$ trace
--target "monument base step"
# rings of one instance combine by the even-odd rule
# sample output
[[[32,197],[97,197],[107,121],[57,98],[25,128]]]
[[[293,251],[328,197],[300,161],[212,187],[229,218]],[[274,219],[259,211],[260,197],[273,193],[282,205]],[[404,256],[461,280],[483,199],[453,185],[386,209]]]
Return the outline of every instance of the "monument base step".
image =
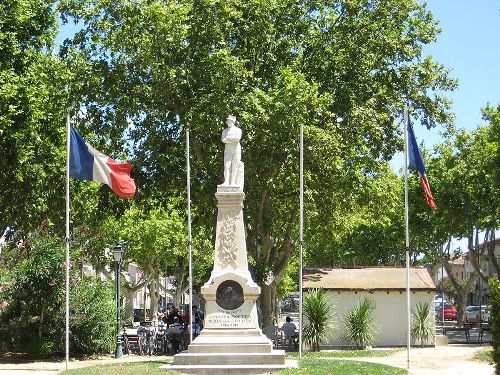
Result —
[[[189,345],[188,350],[191,353],[237,353],[242,352],[241,344],[238,345],[227,342],[229,343],[194,343]],[[244,353],[253,353],[266,354],[272,352],[272,344],[264,343],[249,343],[244,345]]]
[[[207,329],[202,331],[202,333],[189,345],[188,350],[189,353],[260,353],[264,355],[272,352],[273,348],[272,342],[258,330],[240,330],[236,336],[232,330],[226,331],[224,335],[217,331]]]
[[[284,350],[273,350],[272,352],[267,353],[230,352],[208,353],[193,353],[188,351],[177,354],[174,357],[174,365],[245,365],[284,365],[285,361]]]
[[[286,360],[285,363],[278,365],[261,364],[243,365],[245,364],[237,365],[208,365],[204,364],[200,365],[174,365],[173,362],[160,367],[161,369],[178,371],[187,374],[206,374],[229,375],[263,374],[268,374],[280,371],[280,370],[288,368],[298,368],[298,362],[295,360]]]

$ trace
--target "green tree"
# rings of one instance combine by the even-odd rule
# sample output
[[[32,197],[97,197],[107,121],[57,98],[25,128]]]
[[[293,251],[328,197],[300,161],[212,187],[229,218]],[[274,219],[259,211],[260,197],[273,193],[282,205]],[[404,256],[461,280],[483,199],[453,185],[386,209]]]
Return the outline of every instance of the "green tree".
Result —
[[[0,320],[9,333],[9,338],[5,344],[8,349],[43,357],[63,353],[65,332],[64,320],[65,310],[65,261],[62,240],[51,233],[52,229],[46,222],[35,231],[21,237],[14,237],[5,249],[0,267],[1,270],[9,269],[4,284],[3,296],[9,305],[0,311]],[[97,279],[82,279],[75,266],[70,269],[70,342],[72,354],[94,354],[98,352],[108,353],[115,342],[115,324],[116,308],[113,299],[114,289],[111,283],[104,283]],[[72,265],[78,257],[79,247],[77,242],[72,250]],[[21,235],[19,230],[16,236]]]
[[[492,328],[492,338],[493,354],[493,358],[496,364],[496,372],[499,373],[500,371],[500,282],[498,277],[494,277],[489,280],[490,302],[491,306]]]
[[[144,1],[87,1],[65,0],[59,3],[64,16],[84,24],[83,29],[63,47],[62,55],[75,73],[71,92],[85,108],[78,126],[96,134],[105,134],[114,142],[125,134],[129,136],[137,166],[137,180],[142,189],[138,197],[161,199],[184,188],[184,129],[191,130],[193,203],[203,216],[203,225],[212,228],[215,221],[215,187],[222,179],[222,145],[218,139],[227,114],[236,114],[245,133],[242,141],[247,179],[246,198],[247,248],[254,273],[262,288],[261,307],[265,325],[271,322],[275,291],[294,253],[298,216],[298,162],[299,126],[305,124],[307,206],[316,216],[307,223],[313,227],[336,225],[331,219],[354,208],[362,197],[363,185],[379,160],[389,158],[400,145],[394,114],[402,107],[402,98],[412,103],[429,127],[448,120],[448,103],[441,97],[430,93],[454,88],[455,82],[448,78],[445,68],[431,59],[421,57],[422,45],[433,41],[438,33],[435,21],[425,7],[412,0],[384,1],[353,0],[348,2],[304,1]],[[270,286],[263,282],[274,276]]]
[[[428,173],[438,209],[432,213],[423,202],[423,195],[417,181],[413,180],[410,186],[410,200],[413,243],[415,244],[414,252],[425,254],[427,260],[444,267],[455,293],[459,315],[457,320],[462,321],[464,311],[467,304],[467,294],[473,289],[476,282],[481,278],[486,282],[487,278],[480,269],[479,265],[482,260],[491,260],[498,273],[499,265],[494,255],[494,236],[499,224],[500,217],[499,184],[497,179],[498,137],[495,131],[498,127],[498,108],[487,107],[483,112],[490,123],[470,132],[463,130],[456,132],[436,148],[433,156],[427,159]],[[468,252],[468,257],[476,272],[464,280],[459,280],[452,274],[449,261],[461,256],[464,252]],[[450,249],[451,238],[468,238],[467,249]],[[479,236],[482,231],[485,237]]]
[[[67,106],[66,96],[62,82],[65,70],[57,57],[53,55],[54,38],[57,26],[54,5],[55,1],[49,0],[34,1],[28,0],[3,1],[0,5],[0,42],[1,46],[0,63],[0,177],[3,182],[0,187],[0,210],[2,214],[1,226],[12,225],[29,230],[35,229],[43,219],[49,218],[54,222],[62,222],[64,207],[64,178],[65,152],[64,110]]]
[[[36,234],[20,242],[6,253],[6,261],[12,264],[11,285],[8,289],[6,299],[9,304],[6,310],[2,312],[2,320],[10,332],[15,350],[43,356],[58,352],[63,346],[64,326],[60,323],[59,314],[64,303],[64,283],[65,268],[64,264],[63,251],[54,251],[55,248],[61,250],[62,244],[59,239],[43,234],[46,228],[42,228],[41,235]]]
[[[342,214],[338,214],[329,221],[330,225],[323,228],[321,232],[314,230],[315,226],[309,227],[305,237],[311,239],[306,248],[306,263],[310,265],[333,267],[337,266],[383,265],[404,263],[404,207],[403,209],[404,199],[400,198],[403,193],[404,184],[400,176],[393,172],[387,162],[380,162],[372,176],[366,176],[363,183],[364,188],[356,204],[355,208]],[[317,214],[308,212],[308,217],[314,218]]]
[[[163,286],[158,283],[159,278],[165,274],[166,269],[170,270],[169,276],[174,278],[174,290],[168,290],[174,297],[176,304],[180,303],[180,296],[188,290],[188,265],[186,237],[186,219],[179,208],[178,201],[174,200],[164,208],[160,205],[149,209],[133,206],[127,209],[121,218],[109,218],[103,226],[108,244],[114,244],[120,239],[125,241],[125,263],[134,262],[138,265],[143,274],[141,280],[137,280],[133,283],[124,282],[124,291],[127,296],[127,315],[131,316],[133,306],[131,304],[133,295],[142,287],[149,287],[151,298],[150,314],[154,313],[158,296],[158,292]],[[213,247],[207,234],[200,228],[193,237],[193,250],[194,286],[198,287],[204,282],[213,257]],[[100,269],[111,279],[110,273],[104,267]],[[198,217],[194,211],[193,218]],[[198,229],[195,223],[194,228]]]

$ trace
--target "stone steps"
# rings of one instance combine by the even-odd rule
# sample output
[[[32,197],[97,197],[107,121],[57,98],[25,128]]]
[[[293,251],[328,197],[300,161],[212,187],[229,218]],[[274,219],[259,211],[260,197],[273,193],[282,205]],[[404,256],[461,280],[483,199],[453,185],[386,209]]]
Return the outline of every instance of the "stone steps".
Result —
[[[161,366],[162,369],[179,371],[179,372],[187,374],[206,374],[229,375],[256,374],[268,374],[272,372],[277,372],[286,368],[297,368],[299,363],[295,360],[286,360],[284,364],[260,364],[220,365],[222,364],[214,365],[205,364],[199,365],[174,365],[173,362],[165,365]]]
[[[222,353],[212,353],[208,355],[205,353],[200,353],[184,352],[180,353],[175,356],[175,365],[253,365],[257,364],[262,365],[284,365],[284,350],[275,350],[270,353],[250,353],[246,352]]]

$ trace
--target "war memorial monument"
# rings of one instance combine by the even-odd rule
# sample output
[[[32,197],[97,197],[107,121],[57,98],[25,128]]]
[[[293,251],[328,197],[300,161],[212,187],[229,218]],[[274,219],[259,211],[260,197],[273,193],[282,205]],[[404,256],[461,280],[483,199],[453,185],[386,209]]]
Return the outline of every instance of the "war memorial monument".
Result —
[[[202,286],[201,293],[206,302],[204,328],[189,346],[187,351],[175,355],[173,363],[163,367],[185,373],[244,374],[259,374],[290,367],[297,367],[297,361],[285,360],[284,350],[274,350],[272,343],[262,332],[259,327],[257,309],[257,300],[260,294],[260,288],[252,279],[248,265],[243,216],[244,184],[244,165],[241,159],[241,147],[240,142],[242,131],[236,125],[236,118],[230,115],[227,119],[227,128],[223,130],[221,140],[225,143],[224,158],[224,182],[217,186],[216,198],[218,202],[218,208],[215,245],[214,264],[210,279]]]

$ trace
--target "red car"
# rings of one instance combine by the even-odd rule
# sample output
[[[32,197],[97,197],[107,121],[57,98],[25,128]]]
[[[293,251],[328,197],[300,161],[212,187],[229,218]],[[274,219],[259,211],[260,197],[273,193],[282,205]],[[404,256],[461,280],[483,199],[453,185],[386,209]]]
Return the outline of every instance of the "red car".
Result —
[[[457,311],[455,307],[451,305],[445,305],[444,308],[444,319],[447,320],[456,320],[457,316]],[[441,306],[436,306],[436,317],[437,321],[442,320],[443,314],[442,309],[441,311]]]

